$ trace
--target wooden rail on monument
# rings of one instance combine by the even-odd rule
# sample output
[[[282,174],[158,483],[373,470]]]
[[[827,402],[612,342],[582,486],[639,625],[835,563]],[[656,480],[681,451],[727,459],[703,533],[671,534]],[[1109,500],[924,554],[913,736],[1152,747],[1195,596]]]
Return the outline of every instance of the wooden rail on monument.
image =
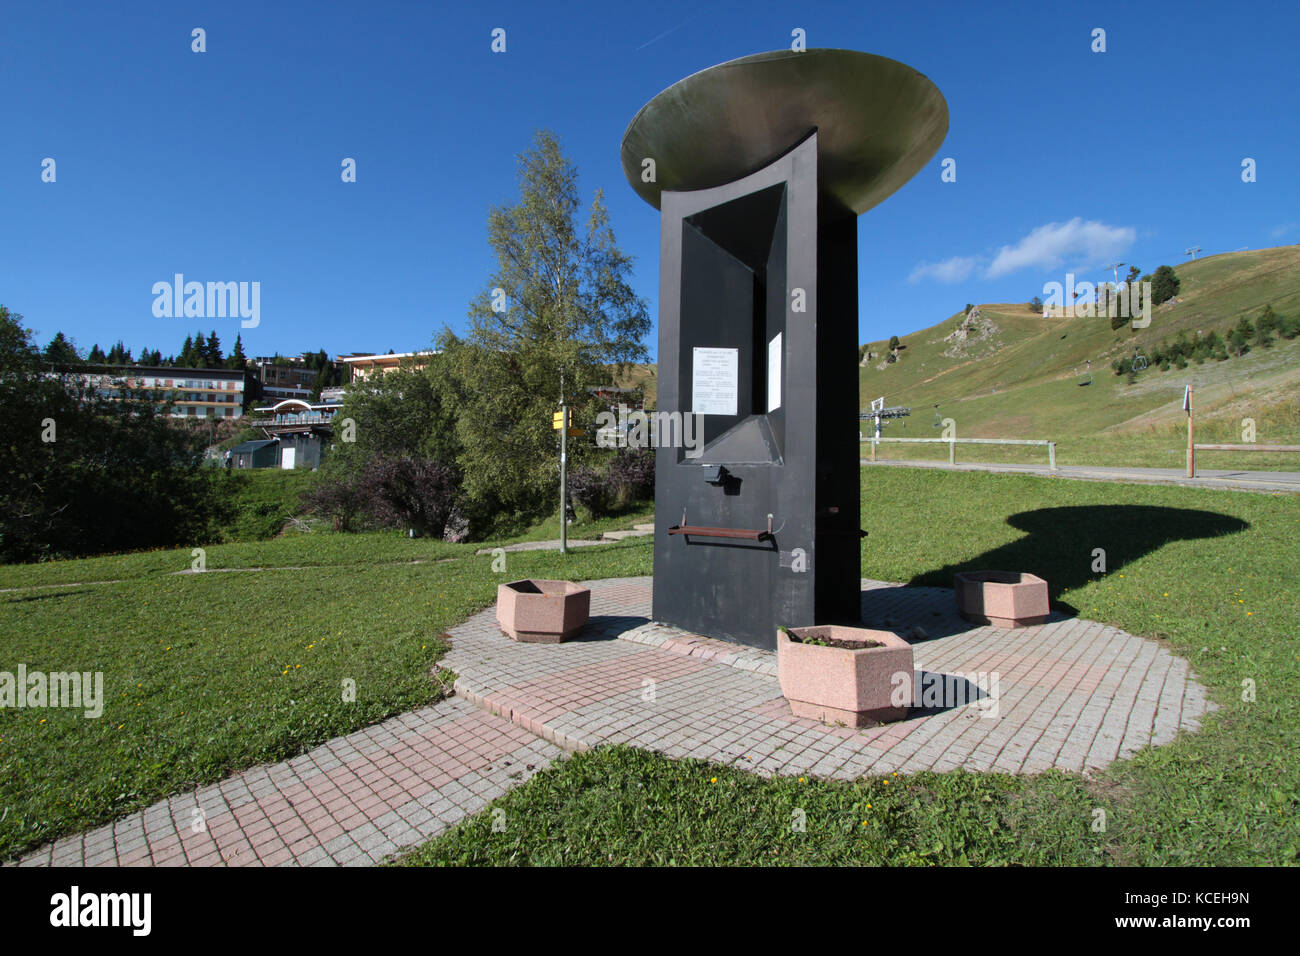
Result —
[[[683,513],[681,523],[668,529],[667,534],[672,535],[680,535],[750,540],[759,541],[773,537],[772,523],[773,517],[770,513],[767,517],[767,528],[755,530],[686,525],[686,513]]]
[[[770,536],[771,532],[764,530],[752,530],[719,528],[699,526],[674,526],[668,529],[668,535],[682,535],[738,539],[753,540],[757,541]]]

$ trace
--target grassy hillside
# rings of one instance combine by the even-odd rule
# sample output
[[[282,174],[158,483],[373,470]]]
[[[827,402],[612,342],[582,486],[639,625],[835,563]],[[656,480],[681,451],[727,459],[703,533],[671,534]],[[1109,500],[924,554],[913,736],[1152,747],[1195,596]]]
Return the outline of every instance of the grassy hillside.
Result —
[[[1300,245],[1213,256],[1176,266],[1181,282],[1180,296],[1154,310],[1150,328],[1112,331],[1107,318],[1043,318],[1022,303],[980,305],[980,325],[962,341],[959,331],[968,320],[961,311],[935,326],[903,337],[898,362],[886,364],[887,342],[869,343],[874,358],[859,370],[862,407],[883,394],[887,405],[910,405],[912,417],[886,430],[887,436],[938,437],[938,420],[952,418],[960,437],[1046,438],[1061,441],[1061,462],[1177,465],[1186,426],[1180,403],[1185,384],[1195,386],[1199,436],[1205,440],[1241,441],[1241,419],[1254,418],[1259,442],[1300,443],[1300,339],[1279,339],[1271,349],[1253,348],[1248,355],[1162,372],[1152,367],[1131,384],[1109,368],[1113,360],[1196,331],[1225,333],[1243,314],[1254,320],[1267,303],[1280,315],[1300,314]],[[1295,456],[1216,454],[1204,467],[1295,467]],[[1044,457],[1037,451],[980,448],[980,460],[1021,460]],[[937,457],[947,453],[936,447],[930,454],[898,446],[884,450],[885,457]],[[1093,382],[1083,386],[1090,360]]]

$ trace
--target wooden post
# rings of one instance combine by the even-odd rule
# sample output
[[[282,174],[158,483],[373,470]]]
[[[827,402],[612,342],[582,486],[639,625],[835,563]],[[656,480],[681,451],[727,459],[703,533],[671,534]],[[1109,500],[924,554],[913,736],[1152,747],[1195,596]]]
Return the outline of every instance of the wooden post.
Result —
[[[1051,471],[1056,471],[1056,442],[1049,442],[1049,467]]]
[[[949,461],[950,465],[955,464],[955,439],[949,439]]]
[[[1195,478],[1194,420],[1193,405],[1193,392],[1192,385],[1187,385],[1185,393],[1184,407],[1187,412],[1187,467],[1186,474],[1188,478]]]

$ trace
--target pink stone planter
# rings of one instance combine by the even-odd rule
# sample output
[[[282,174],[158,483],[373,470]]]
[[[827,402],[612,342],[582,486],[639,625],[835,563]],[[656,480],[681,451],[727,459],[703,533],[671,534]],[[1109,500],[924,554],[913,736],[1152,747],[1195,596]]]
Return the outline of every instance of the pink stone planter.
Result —
[[[781,689],[796,716],[852,727],[865,727],[905,717],[912,703],[914,680],[913,650],[907,642],[891,632],[836,625],[791,628],[797,636],[844,641],[876,641],[884,646],[853,649],[794,642],[782,630],[777,633],[778,677]]]
[[[1046,621],[1050,612],[1047,581],[1030,573],[995,571],[958,572],[954,576],[954,590],[959,611],[964,618],[972,622],[1010,628],[1040,624]]]
[[[497,595],[497,620],[502,630],[516,641],[538,643],[559,643],[577,634],[589,620],[591,590],[571,582],[554,580],[526,579],[499,585]]]

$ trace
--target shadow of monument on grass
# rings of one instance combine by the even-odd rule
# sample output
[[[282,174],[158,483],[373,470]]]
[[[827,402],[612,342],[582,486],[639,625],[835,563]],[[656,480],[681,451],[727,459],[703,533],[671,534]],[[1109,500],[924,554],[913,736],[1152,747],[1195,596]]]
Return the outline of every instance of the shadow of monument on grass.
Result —
[[[908,583],[909,587],[952,587],[954,574],[961,571],[1008,570],[1033,573],[1047,580],[1053,609],[1073,614],[1075,610],[1059,600],[1066,589],[1075,590],[1104,575],[1093,567],[1104,557],[1105,574],[1112,574],[1171,543],[1216,537],[1243,532],[1250,524],[1232,516],[1203,510],[1141,505],[1099,505],[1039,509],[1011,515],[1006,522],[1026,535],[972,558],[917,575]]]

